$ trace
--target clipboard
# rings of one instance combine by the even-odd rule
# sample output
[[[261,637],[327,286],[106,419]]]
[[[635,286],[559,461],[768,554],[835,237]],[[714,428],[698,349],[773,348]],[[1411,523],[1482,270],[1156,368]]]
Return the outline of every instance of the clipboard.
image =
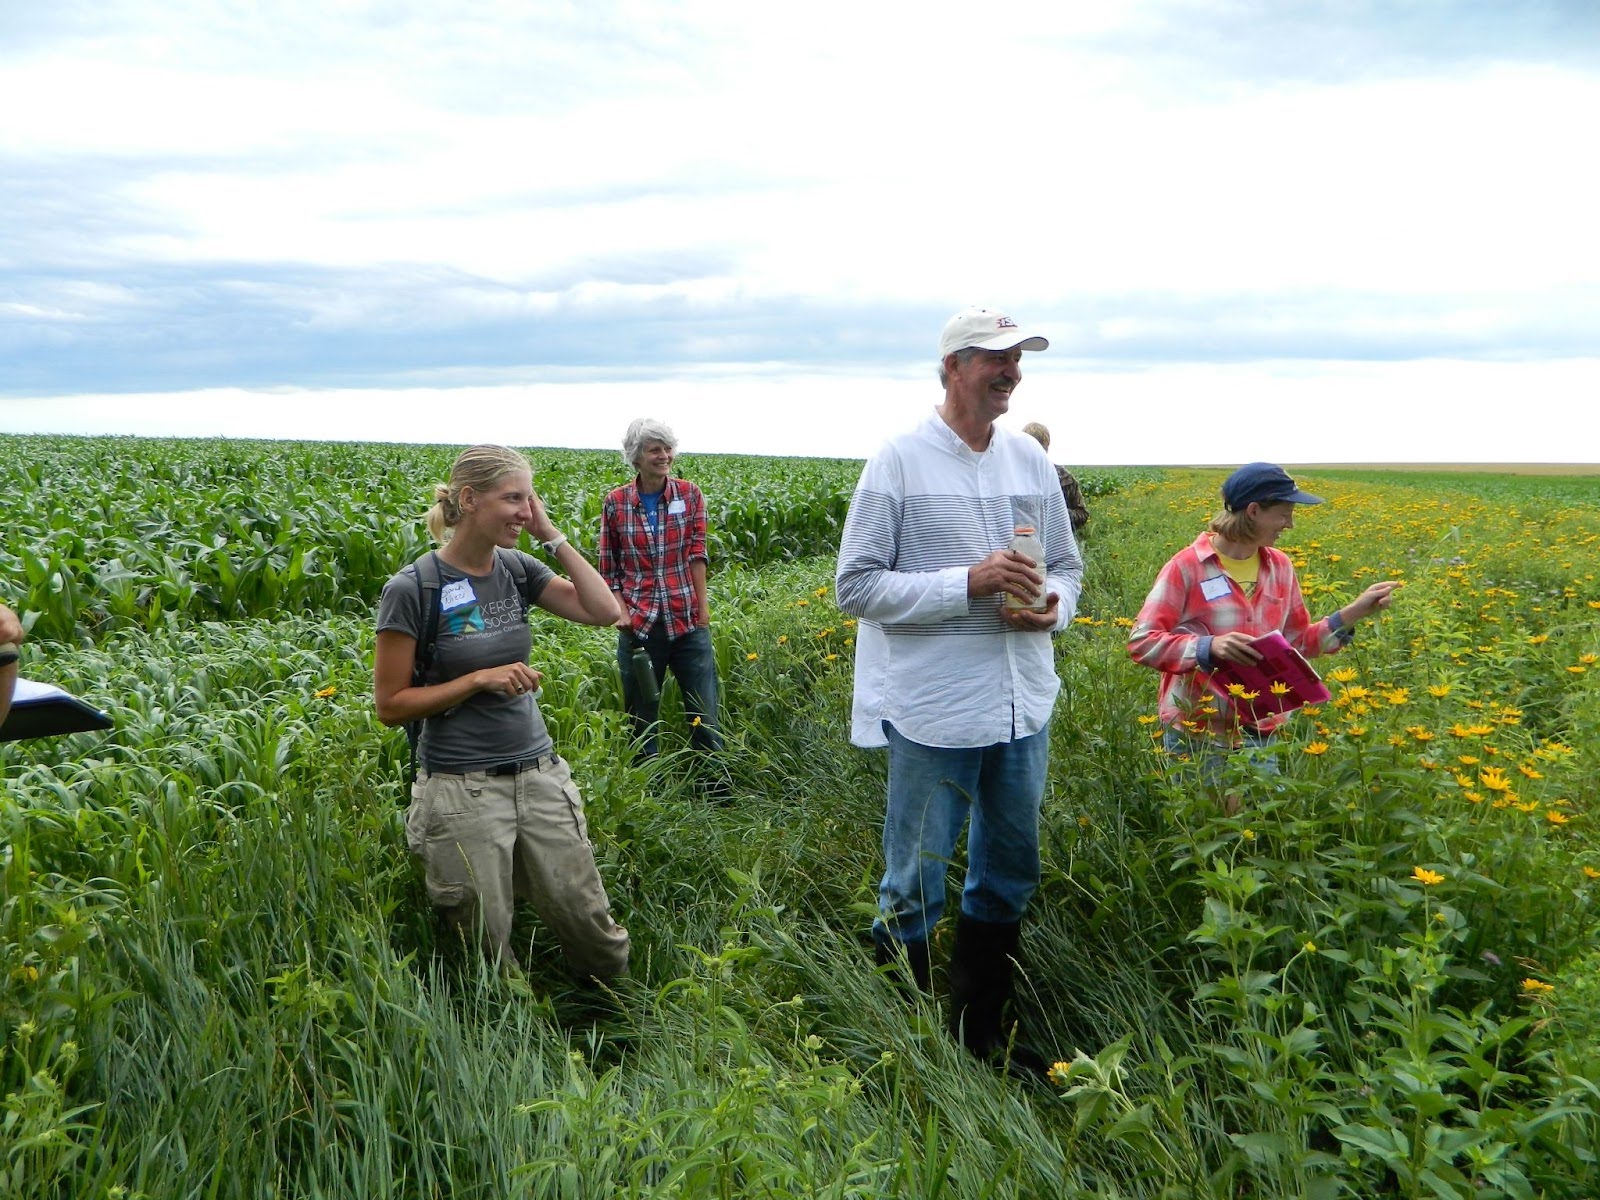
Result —
[[[112,729],[115,723],[108,714],[54,685],[18,678],[15,682],[11,708],[0,730],[0,741],[11,741],[79,732]]]
[[[1252,640],[1251,644],[1262,656],[1259,662],[1249,664],[1223,662],[1209,675],[1208,686],[1248,725],[1253,725],[1267,717],[1292,711],[1304,705],[1324,702],[1330,699],[1330,692],[1305,658],[1277,631]],[[1231,693],[1229,685],[1238,685],[1249,698]]]

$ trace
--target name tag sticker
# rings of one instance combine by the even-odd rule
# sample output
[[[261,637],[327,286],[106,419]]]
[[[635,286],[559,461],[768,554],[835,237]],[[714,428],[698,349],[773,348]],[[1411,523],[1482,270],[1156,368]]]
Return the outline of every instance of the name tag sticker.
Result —
[[[469,580],[461,579],[447,584],[440,589],[440,603],[441,611],[448,611],[474,603],[476,599]]]
[[[669,515],[677,515],[686,512],[686,504],[684,500],[680,499],[675,499],[669,503],[667,511]]]
[[[1227,595],[1231,592],[1230,579],[1226,576],[1219,576],[1202,580],[1201,585],[1201,591],[1204,598],[1209,601],[1214,601]]]

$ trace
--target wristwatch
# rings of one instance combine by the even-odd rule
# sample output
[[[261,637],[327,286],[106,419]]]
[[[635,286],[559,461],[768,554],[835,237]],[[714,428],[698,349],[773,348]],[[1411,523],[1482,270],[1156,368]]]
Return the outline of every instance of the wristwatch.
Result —
[[[548,555],[554,555],[559,548],[569,540],[564,533],[558,532],[556,536],[552,539],[541,543],[543,551]]]

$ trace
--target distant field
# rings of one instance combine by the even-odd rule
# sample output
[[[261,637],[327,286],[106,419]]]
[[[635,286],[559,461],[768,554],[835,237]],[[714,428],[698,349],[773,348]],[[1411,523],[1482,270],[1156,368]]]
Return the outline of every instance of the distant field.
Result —
[[[1295,464],[1295,470],[1339,470],[1394,471],[1428,473],[1454,473],[1556,476],[1591,476],[1600,474],[1600,463],[1321,463],[1317,464]]]

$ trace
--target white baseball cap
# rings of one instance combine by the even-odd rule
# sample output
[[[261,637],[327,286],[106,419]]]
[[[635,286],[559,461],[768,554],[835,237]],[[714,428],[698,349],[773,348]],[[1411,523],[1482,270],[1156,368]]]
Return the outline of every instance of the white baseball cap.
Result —
[[[1045,337],[1023,331],[1010,316],[997,310],[970,306],[957,313],[946,324],[941,335],[939,357],[941,363],[951,353],[971,347],[1000,352],[1018,347],[1027,351],[1043,351],[1049,346]]]

